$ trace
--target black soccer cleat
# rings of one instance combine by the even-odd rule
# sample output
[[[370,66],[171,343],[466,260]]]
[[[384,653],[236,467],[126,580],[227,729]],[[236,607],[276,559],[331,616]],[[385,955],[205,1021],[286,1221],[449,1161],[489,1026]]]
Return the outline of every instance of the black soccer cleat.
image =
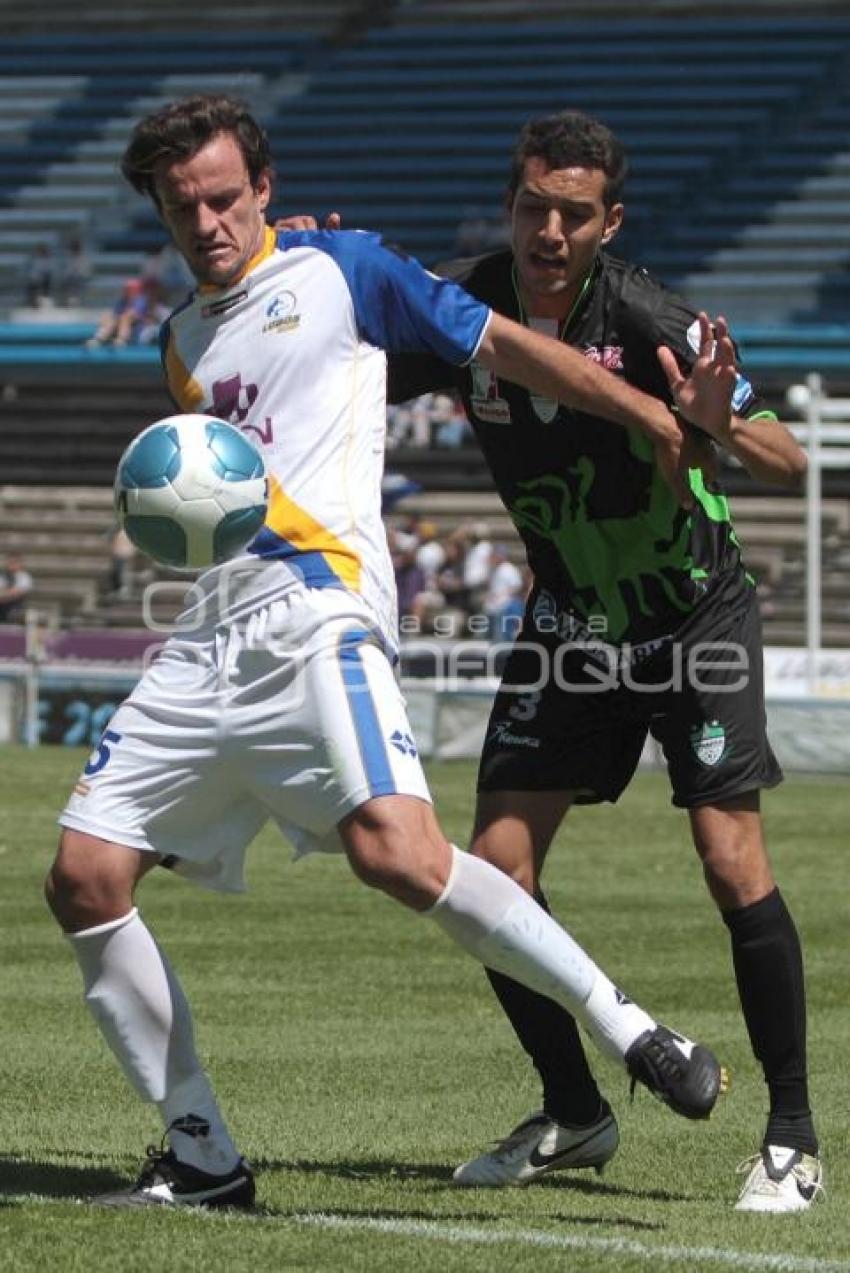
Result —
[[[255,1187],[253,1174],[241,1158],[232,1172],[225,1175],[210,1174],[178,1160],[173,1151],[151,1146],[147,1150],[147,1159],[135,1184],[129,1188],[99,1195],[93,1201],[96,1206],[119,1208],[124,1207],[170,1206],[212,1208],[252,1208],[255,1197]]]
[[[624,1057],[627,1070],[632,1077],[631,1091],[633,1096],[636,1084],[641,1083],[654,1095],[681,1116],[695,1120],[708,1118],[720,1094],[725,1091],[728,1083],[727,1073],[709,1049],[660,1025],[642,1034],[631,1046]]]

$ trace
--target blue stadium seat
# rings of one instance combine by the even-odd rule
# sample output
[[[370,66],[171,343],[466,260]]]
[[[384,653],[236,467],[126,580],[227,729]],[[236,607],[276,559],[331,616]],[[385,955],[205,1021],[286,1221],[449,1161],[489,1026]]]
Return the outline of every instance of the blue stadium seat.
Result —
[[[842,86],[850,51],[850,17],[824,15],[752,17],[692,15],[522,21],[480,19],[481,6],[461,5],[471,19],[460,23],[429,20],[439,5],[397,7],[394,24],[370,31],[347,46],[273,29],[185,33],[50,34],[6,40],[0,50],[0,261],[15,259],[47,236],[54,244],[78,228],[89,236],[103,296],[134,258],[163,241],[157,217],[122,188],[115,167],[134,116],[192,84],[231,83],[233,75],[249,71],[256,107],[265,117],[282,177],[280,211],[341,209],[347,224],[377,228],[429,262],[449,255],[460,219],[484,215],[498,223],[512,140],[525,118],[571,105],[597,115],[619,131],[629,151],[628,213],[621,244],[673,283],[701,289],[713,273],[730,288],[731,301],[746,317],[747,280],[755,280],[777,315],[796,313],[807,296],[813,322],[832,314],[844,293],[850,249],[850,160],[842,159],[850,132],[850,99]],[[786,276],[805,282],[782,301],[782,287],[765,280]]]

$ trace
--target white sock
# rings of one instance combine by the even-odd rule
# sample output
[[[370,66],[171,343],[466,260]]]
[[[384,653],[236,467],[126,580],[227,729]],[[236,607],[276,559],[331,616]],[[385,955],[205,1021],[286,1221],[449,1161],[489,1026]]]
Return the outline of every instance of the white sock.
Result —
[[[196,1052],[190,1010],[179,981],[134,907],[126,916],[114,921],[68,935],[83,974],[86,1000],[109,1047],[143,1100],[157,1103],[167,1128],[176,1119],[186,1119],[186,1130],[173,1130],[168,1136],[177,1158],[212,1173],[225,1174],[233,1168],[240,1157],[229,1135]]]
[[[442,895],[427,913],[456,942],[487,966],[558,1002],[579,1019],[605,1054],[622,1061],[627,1050],[638,1037],[658,1023],[623,995],[580,947],[521,887],[492,865],[453,846],[453,860],[450,875]]]

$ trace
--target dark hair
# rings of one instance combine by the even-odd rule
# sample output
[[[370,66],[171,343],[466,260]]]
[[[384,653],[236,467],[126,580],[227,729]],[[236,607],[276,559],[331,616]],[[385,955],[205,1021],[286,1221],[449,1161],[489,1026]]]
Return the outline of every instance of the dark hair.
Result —
[[[175,102],[142,120],[135,126],[121,162],[121,173],[138,192],[149,196],[159,205],[154,177],[156,166],[161,160],[178,161],[190,159],[212,139],[223,133],[232,135],[240,147],[254,189],[263,172],[272,169],[268,137],[242,100],[223,94],[199,94]]]
[[[581,112],[565,110],[556,114],[531,120],[522,129],[514,150],[508,188],[508,203],[512,203],[523,177],[524,166],[529,158],[541,157],[551,170],[577,166],[603,170],[606,176],[604,204],[608,208],[621,200],[627,165],[624,148],[609,128]]]

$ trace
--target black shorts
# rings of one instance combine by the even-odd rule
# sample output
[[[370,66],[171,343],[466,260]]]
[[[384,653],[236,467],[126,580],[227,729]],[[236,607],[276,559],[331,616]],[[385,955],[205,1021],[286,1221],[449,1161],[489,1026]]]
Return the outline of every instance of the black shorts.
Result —
[[[584,648],[540,629],[534,618],[534,595],[504,670],[489,722],[479,768],[478,791],[574,791],[577,804],[617,800],[633,776],[649,733],[662,745],[676,806],[689,807],[712,804],[756,789],[774,787],[783,777],[766,735],[761,628],[754,588],[733,577],[704,598],[675,635],[634,651]]]

